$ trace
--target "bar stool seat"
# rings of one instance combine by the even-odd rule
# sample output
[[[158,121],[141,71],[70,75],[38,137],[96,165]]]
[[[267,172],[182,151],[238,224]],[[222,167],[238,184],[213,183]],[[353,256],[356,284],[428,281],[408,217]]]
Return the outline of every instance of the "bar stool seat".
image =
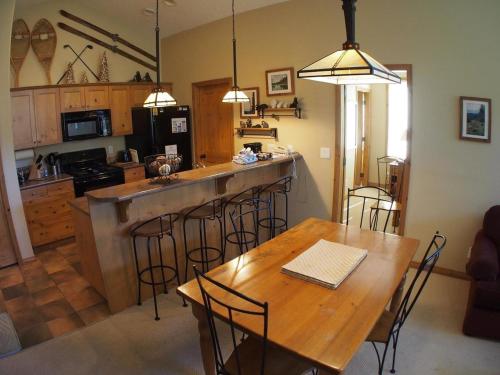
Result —
[[[215,215],[220,215],[222,210],[222,203],[216,203],[215,207],[202,205],[203,206],[194,206],[181,210],[180,215],[184,217],[187,215],[190,219],[201,219],[208,218]]]
[[[291,184],[292,176],[287,176],[269,184],[260,186],[258,194],[259,198],[265,194],[269,195],[270,204],[268,217],[258,219],[258,225],[269,230],[269,239],[275,238],[277,230],[286,231],[288,228],[288,194],[291,190]],[[282,196],[284,200],[284,206],[285,210],[284,215],[278,215],[276,211],[276,199],[280,196]]]
[[[129,233],[133,240],[133,248],[136,268],[138,295],[138,305],[142,305],[141,294],[141,285],[146,284],[152,287],[155,311],[155,320],[159,320],[156,287],[163,285],[164,292],[168,294],[167,284],[177,278],[178,285],[181,285],[180,280],[176,244],[175,239],[173,235],[174,223],[180,216],[176,213],[170,213],[134,223],[130,228]],[[166,236],[171,239],[173,247],[174,259],[175,265],[173,266],[166,264],[163,259],[161,240]],[[137,242],[138,238],[146,239],[147,243],[147,266],[141,268],[139,262]],[[157,242],[157,248],[159,259],[159,264],[153,264],[151,246],[152,239]],[[155,281],[155,270],[159,270],[161,274],[161,280]],[[166,272],[171,273],[170,277],[165,275]]]

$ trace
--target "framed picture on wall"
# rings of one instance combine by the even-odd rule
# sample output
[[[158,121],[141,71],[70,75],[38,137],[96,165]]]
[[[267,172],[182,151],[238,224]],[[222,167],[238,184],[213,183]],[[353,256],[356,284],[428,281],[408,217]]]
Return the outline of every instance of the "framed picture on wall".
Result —
[[[258,118],[258,112],[256,107],[260,104],[259,99],[259,87],[252,87],[250,88],[245,88],[241,89],[248,97],[251,100],[248,102],[240,103],[240,118]]]
[[[467,140],[491,143],[491,99],[470,97],[460,97],[460,138],[466,140]]]
[[[266,82],[267,94],[268,96],[285,95],[294,95],[294,70],[293,66],[288,68],[284,68],[271,70],[266,71]]]

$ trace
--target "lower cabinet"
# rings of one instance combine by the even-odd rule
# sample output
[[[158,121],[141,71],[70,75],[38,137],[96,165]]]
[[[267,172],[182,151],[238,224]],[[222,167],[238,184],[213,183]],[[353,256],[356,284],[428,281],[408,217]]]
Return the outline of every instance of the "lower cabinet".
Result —
[[[140,166],[124,169],[125,180],[125,184],[126,183],[142,180],[145,179],[145,170],[144,166],[140,165]]]
[[[75,198],[72,179],[67,181],[55,182],[47,185],[23,189],[21,193],[26,218],[32,246],[38,246],[46,244],[69,237],[74,236],[74,226],[69,201]]]

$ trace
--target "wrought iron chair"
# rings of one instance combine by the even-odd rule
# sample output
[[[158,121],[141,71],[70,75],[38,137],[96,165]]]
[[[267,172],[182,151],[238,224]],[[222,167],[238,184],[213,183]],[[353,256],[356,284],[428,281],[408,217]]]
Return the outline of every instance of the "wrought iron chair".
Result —
[[[228,214],[232,226],[232,230],[225,233],[225,246],[229,243],[237,245],[241,254],[255,247],[259,244],[259,229],[258,220],[259,212],[269,210],[271,204],[270,199],[265,200],[259,198],[258,189],[253,187],[244,191],[227,198],[224,205],[224,229],[226,229],[226,214]],[[253,228],[248,226],[253,224]],[[251,224],[248,223],[250,220]]]
[[[362,228],[364,219],[365,208],[367,202],[374,202],[372,206],[377,208],[381,207],[385,204],[388,203],[392,205],[393,199],[385,190],[379,187],[362,186],[352,189],[348,188],[346,215],[346,224],[349,225],[351,209],[351,200],[354,198],[358,198],[362,199],[362,207],[359,227]],[[371,209],[370,214],[369,228],[372,230],[378,230],[378,215],[372,215],[372,211]],[[388,214],[385,221],[383,231],[384,232],[386,231],[390,215]]]
[[[268,302],[261,303],[212,279],[194,267],[194,272],[200,288],[204,303],[212,343],[217,375],[253,375],[276,374],[301,374],[311,367],[281,350],[268,345]],[[251,318],[255,324],[256,330],[261,329],[260,337],[246,336],[240,339],[241,332],[237,328],[237,322]],[[216,322],[216,317],[228,323],[230,328],[230,341],[229,350],[225,350],[222,339],[225,335],[220,326]]]
[[[426,284],[442,251],[446,244],[446,237],[436,232],[431,241],[427,249],[412,281],[396,313],[395,314],[386,310],[382,315],[366,340],[371,342],[376,352],[379,366],[378,375],[383,374],[383,368],[389,346],[392,340],[393,353],[391,373],[395,373],[395,361],[400,332],[410,313],[418,299]],[[381,343],[385,345],[383,353],[381,358],[376,343]]]
[[[259,198],[268,193],[270,202],[268,217],[258,219],[259,226],[264,228],[269,229],[269,239],[275,238],[277,229],[281,229],[285,232],[288,228],[288,194],[291,190],[292,176],[286,176],[270,184],[261,186],[259,190]],[[284,216],[277,216],[276,207],[276,201],[279,196],[282,196],[284,200],[285,211]]]

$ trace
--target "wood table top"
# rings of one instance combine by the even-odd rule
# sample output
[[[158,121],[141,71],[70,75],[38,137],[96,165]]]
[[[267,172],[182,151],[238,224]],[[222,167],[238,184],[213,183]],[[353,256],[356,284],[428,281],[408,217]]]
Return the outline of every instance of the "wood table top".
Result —
[[[394,294],[419,246],[419,241],[415,239],[365,230],[328,221],[310,218],[284,233],[235,259],[210,271],[207,275],[224,284],[256,300],[269,303],[268,341],[309,361],[321,369],[336,373],[343,372],[353,357],[365,340]],[[368,250],[368,256],[335,291],[282,273],[280,268],[319,240],[324,239]],[[197,280],[193,280],[177,288],[178,293],[193,303],[203,304]],[[235,316],[235,323],[249,333],[262,334],[261,322],[249,316]],[[231,304],[229,295],[221,293],[218,297]],[[225,314],[221,309],[218,315],[224,319]]]
[[[146,179],[119,185],[112,186],[96,190],[86,192],[85,195],[90,199],[104,201],[120,202],[158,192],[204,181],[212,180],[259,168],[261,168],[292,161],[292,157],[282,157],[265,161],[260,161],[246,165],[242,165],[231,162],[181,172],[177,173],[178,179],[174,180],[168,184],[151,183],[150,179]],[[293,158],[298,159],[303,157],[299,154],[295,154]]]

